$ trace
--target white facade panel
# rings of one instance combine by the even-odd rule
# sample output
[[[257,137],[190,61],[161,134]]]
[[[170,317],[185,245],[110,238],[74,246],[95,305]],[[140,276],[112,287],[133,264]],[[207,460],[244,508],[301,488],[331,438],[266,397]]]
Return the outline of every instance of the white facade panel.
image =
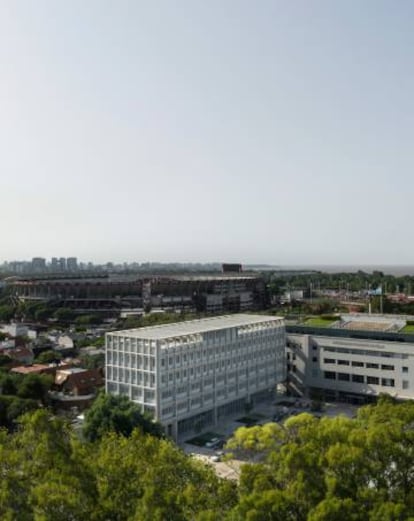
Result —
[[[141,405],[144,410],[153,412],[155,418],[165,425],[172,425],[172,432],[176,434],[178,422],[190,419],[208,411],[214,423],[225,405],[241,400],[248,401],[253,395],[275,389],[277,385],[285,380],[286,372],[285,347],[285,332],[283,318],[248,315],[231,315],[135,330],[107,333],[106,338],[106,391],[117,394],[125,394]]]

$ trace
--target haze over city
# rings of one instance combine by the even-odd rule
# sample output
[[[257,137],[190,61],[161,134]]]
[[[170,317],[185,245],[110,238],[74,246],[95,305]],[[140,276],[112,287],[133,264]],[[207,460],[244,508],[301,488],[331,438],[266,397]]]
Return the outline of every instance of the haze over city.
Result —
[[[414,249],[409,239],[410,206],[414,185],[411,140],[413,133],[413,3],[405,2],[366,1],[260,2],[234,1],[126,2],[92,1],[56,2],[1,1],[0,10],[0,143],[2,246],[0,260],[64,255],[95,261],[237,261],[278,265],[351,264],[356,265],[412,264]]]

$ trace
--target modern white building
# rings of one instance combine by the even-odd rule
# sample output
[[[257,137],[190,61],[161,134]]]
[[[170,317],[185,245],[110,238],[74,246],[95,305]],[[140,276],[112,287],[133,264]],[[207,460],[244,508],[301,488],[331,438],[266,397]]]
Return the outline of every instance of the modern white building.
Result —
[[[319,395],[327,399],[346,401],[358,403],[374,400],[380,393],[386,393],[396,398],[405,399],[414,399],[414,335],[403,332],[406,321],[402,316],[391,316],[344,315],[332,327],[315,329],[299,326],[287,327],[287,381],[289,390],[296,395]]]
[[[209,424],[213,424],[230,414],[244,410],[247,404],[256,402],[272,395],[278,385],[286,379],[285,334],[284,320],[278,317],[238,314],[115,332],[106,333],[106,391],[115,394],[125,394],[148,411],[165,426],[167,434],[175,438],[182,433],[200,429]]]

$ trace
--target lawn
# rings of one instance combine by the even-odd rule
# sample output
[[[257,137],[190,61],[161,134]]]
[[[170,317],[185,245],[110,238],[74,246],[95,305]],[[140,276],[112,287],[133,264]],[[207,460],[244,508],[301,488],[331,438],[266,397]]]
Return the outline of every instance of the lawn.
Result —
[[[414,325],[407,325],[398,332],[403,333],[414,334]]]
[[[314,317],[306,320],[303,325],[309,326],[320,327],[328,327],[332,325],[337,320],[332,320],[331,318],[327,319],[322,317]]]

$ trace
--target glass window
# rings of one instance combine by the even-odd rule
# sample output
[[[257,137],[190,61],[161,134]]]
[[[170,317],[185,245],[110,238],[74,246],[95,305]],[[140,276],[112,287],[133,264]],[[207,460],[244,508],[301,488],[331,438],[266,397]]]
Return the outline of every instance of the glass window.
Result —
[[[346,373],[338,373],[338,380],[343,381],[350,381],[350,374]]]
[[[359,361],[352,361],[352,366],[355,367],[363,367],[364,365],[364,363]]]

